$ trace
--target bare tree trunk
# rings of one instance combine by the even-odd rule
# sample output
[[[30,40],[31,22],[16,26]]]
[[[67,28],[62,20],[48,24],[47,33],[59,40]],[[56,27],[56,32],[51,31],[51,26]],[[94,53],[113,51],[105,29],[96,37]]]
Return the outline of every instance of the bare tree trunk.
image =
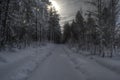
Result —
[[[7,26],[7,21],[8,17],[9,7],[10,0],[7,0],[6,4],[5,8],[6,6],[5,11],[5,18],[3,22],[3,28],[4,26],[3,35],[4,37],[3,44],[4,46],[7,42],[7,37],[8,33],[7,35],[8,32],[6,32],[8,27]]]

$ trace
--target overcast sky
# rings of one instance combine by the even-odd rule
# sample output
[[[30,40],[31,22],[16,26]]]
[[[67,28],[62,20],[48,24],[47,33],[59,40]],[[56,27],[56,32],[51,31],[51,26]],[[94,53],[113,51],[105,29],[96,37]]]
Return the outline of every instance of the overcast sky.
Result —
[[[76,12],[82,8],[84,10],[88,9],[85,3],[83,2],[86,0],[53,0],[56,1],[58,5],[59,5],[61,9],[60,9],[59,13],[61,17],[61,25],[63,25],[66,21],[70,21],[70,20],[74,19]]]

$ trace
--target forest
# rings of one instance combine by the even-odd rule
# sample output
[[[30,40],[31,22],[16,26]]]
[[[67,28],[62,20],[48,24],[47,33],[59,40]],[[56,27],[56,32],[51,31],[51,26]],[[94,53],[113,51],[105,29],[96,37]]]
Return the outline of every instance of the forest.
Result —
[[[103,57],[107,54],[107,56],[113,57],[112,56],[116,49],[120,48],[120,15],[120,9],[119,0],[88,0],[90,1],[85,1],[86,4],[92,6],[92,10],[87,10],[84,14],[82,9],[80,9],[76,14],[75,19],[73,19],[73,21],[69,23],[68,21],[64,26],[63,42],[66,43],[66,42],[70,44],[72,46],[76,46],[78,48],[78,52],[80,48],[81,49],[88,51],[91,51],[91,54],[94,55],[99,55]]]
[[[72,20],[72,22],[66,22],[63,27],[64,27],[63,32],[61,29],[60,20],[60,16],[56,9],[54,8],[49,0],[1,0],[0,3],[0,50],[4,50],[6,48],[10,48],[15,47],[19,48],[28,46],[36,42],[40,43],[43,42],[63,43],[67,43],[72,46],[76,46],[77,49],[78,47],[78,51],[81,49],[89,51],[91,51],[91,54],[96,55],[96,54],[104,57],[106,53],[107,50],[111,58],[116,49],[120,48],[120,41],[119,43],[120,37],[120,28],[119,17],[120,11],[119,0],[93,0],[85,1],[86,5],[90,5],[92,9],[93,10],[87,10],[85,13],[81,8],[76,14],[75,19]]]
[[[0,0],[0,80],[120,80],[120,0]]]
[[[59,15],[55,9],[56,8],[51,7],[51,2],[48,1],[50,0],[0,0],[0,49],[5,49],[7,47],[12,48],[10,47],[15,47],[19,48],[28,46],[33,43],[36,42],[40,43],[41,42],[46,41],[58,43],[60,42],[61,34],[60,26],[59,21]]]

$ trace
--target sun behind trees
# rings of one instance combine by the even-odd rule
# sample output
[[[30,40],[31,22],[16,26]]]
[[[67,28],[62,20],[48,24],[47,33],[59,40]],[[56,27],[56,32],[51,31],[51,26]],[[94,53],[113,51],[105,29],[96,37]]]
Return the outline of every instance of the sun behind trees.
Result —
[[[113,56],[113,54],[115,51],[116,46],[119,47],[120,47],[120,42],[118,40],[120,39],[119,30],[118,32],[119,25],[117,25],[119,21],[118,19],[119,17],[119,13],[120,9],[119,4],[119,0],[91,0],[84,3],[89,4],[93,7],[93,10],[88,10],[85,15],[86,17],[87,15],[87,19],[83,17],[82,11],[78,11],[75,18],[71,24],[67,23],[64,26],[64,34],[63,38],[64,42],[68,42],[73,45],[76,44],[77,44],[78,49],[81,49],[91,51],[91,55],[92,54],[96,55],[95,54],[105,57],[103,56],[107,55],[111,57]],[[108,54],[107,52],[108,50]]]
[[[61,35],[59,20],[59,16],[55,9],[51,8],[52,9],[48,10],[48,6],[53,5],[48,1],[50,0],[1,0],[0,3],[0,49],[4,48],[8,46],[11,47],[21,47],[26,46],[32,44],[32,43],[37,41],[38,42],[47,41],[49,40],[53,42],[59,42],[59,39]]]

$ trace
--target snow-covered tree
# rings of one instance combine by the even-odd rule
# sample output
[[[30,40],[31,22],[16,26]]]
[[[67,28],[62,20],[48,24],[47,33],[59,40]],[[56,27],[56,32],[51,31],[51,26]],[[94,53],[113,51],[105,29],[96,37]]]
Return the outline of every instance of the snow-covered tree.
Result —
[[[59,22],[60,18],[59,20],[59,15],[58,15],[56,10],[53,8],[51,8],[49,12],[49,27],[48,31],[49,35],[48,33],[48,38],[50,41],[59,42],[60,42],[61,36],[61,31]]]
[[[63,38],[63,43],[65,43],[69,41],[71,37],[71,27],[69,23],[68,22],[64,24],[64,25]]]
[[[47,40],[48,38],[47,39],[49,32],[48,32],[50,25],[51,25],[54,30],[54,35],[52,39],[55,41],[58,41],[60,38],[61,34],[59,20],[59,16],[55,10],[52,13],[52,15],[49,14],[51,14],[48,9],[48,5],[49,6],[52,4],[48,1],[50,0],[11,0],[1,0],[0,3],[0,47],[2,47],[6,45],[11,45],[16,44],[13,46],[20,46],[20,44],[24,45],[24,46],[28,45],[33,42],[35,41],[39,42]],[[54,24],[50,24],[50,20],[51,20],[55,23]]]

